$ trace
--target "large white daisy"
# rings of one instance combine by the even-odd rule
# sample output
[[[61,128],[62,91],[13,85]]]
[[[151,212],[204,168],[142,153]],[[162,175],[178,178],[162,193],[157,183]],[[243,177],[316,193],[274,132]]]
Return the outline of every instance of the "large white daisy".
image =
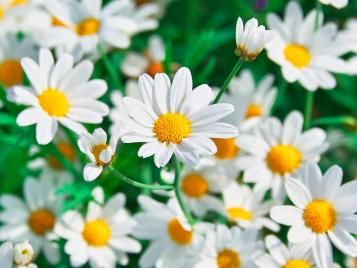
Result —
[[[255,189],[259,191],[264,191],[271,188],[274,199],[281,199],[285,197],[284,184],[284,180],[293,176],[307,161],[311,160],[318,161],[320,156],[328,147],[326,140],[326,133],[321,129],[317,128],[313,128],[303,132],[302,130],[303,124],[303,117],[300,112],[292,111],[286,118],[283,124],[275,118],[270,118],[260,126],[256,130],[253,134],[242,134],[238,140],[238,145],[246,154],[240,157],[240,164],[244,172],[244,182],[255,183]]]
[[[25,58],[21,60],[21,64],[26,74],[32,85],[32,88],[17,86],[13,88],[14,100],[18,103],[31,106],[20,113],[17,117],[17,123],[21,126],[27,126],[36,124],[36,139],[39,144],[47,144],[53,140],[58,128],[58,123],[69,128],[79,134],[87,130],[79,123],[101,123],[104,115],[105,116],[109,113],[109,109],[107,105],[95,99],[101,96],[106,92],[107,88],[105,81],[99,79],[88,81],[93,71],[93,65],[90,61],[84,60],[73,68],[73,60],[72,56],[65,54],[60,57],[56,64],[50,51],[46,49],[41,49],[39,57],[39,65],[30,58]]]
[[[308,249],[312,248],[313,255],[316,265],[321,268],[327,268],[332,267],[332,251],[331,242],[345,254],[353,257],[357,257],[357,241],[350,233],[357,234],[357,218],[356,214],[357,190],[357,181],[352,181],[341,186],[343,174],[341,168],[334,166],[328,169],[323,176],[317,163],[309,162],[306,166],[303,173],[299,176],[300,180],[291,178],[286,181],[285,185],[288,196],[293,205],[281,206],[273,207],[271,211],[271,218],[281,224],[291,226],[288,233],[288,240],[292,243],[300,244],[303,248]]]
[[[192,79],[190,71],[186,68],[181,68],[175,75],[172,85],[166,73],[156,74],[154,80],[147,74],[142,75],[139,79],[139,85],[141,101],[134,98],[125,97],[123,101],[128,113],[132,119],[125,122],[126,126],[133,131],[122,138],[123,142],[130,143],[142,142],[146,144],[141,146],[138,155],[144,157],[148,157],[154,155],[155,164],[159,167],[165,166],[174,154],[183,162],[193,166],[197,163],[200,155],[211,155],[215,153],[217,149],[214,143],[210,138],[231,138],[237,136],[238,132],[235,127],[226,123],[220,122],[221,119],[235,110],[231,104],[219,104],[209,105],[213,98],[213,93],[210,87],[206,85],[201,85],[192,91]]]

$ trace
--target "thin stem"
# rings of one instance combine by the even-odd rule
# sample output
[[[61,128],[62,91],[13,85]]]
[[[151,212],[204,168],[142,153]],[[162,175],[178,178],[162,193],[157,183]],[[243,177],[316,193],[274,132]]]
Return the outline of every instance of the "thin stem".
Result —
[[[117,177],[127,183],[133,186],[144,189],[153,190],[172,190],[173,188],[173,186],[169,185],[153,185],[141,183],[133,180],[127,177],[115,169],[114,167],[110,166],[109,167],[110,171]]]
[[[350,116],[338,116],[334,117],[326,117],[317,119],[311,122],[313,123],[310,123],[314,126],[319,125],[337,125],[341,124],[342,125],[355,126],[357,125],[357,121],[354,117]]]
[[[119,79],[119,76],[113,65],[109,59],[106,53],[100,44],[98,42],[97,48],[100,55],[112,81],[115,88],[123,90],[123,86]]]
[[[176,157],[174,155],[173,160],[174,167],[175,173],[175,181],[174,179],[175,194],[181,208],[186,218],[191,226],[194,225],[195,221],[189,209],[186,205],[184,201],[183,196],[181,191],[180,182],[180,164]]]
[[[230,82],[240,69],[242,66],[244,62],[240,57],[239,59],[229,75],[228,76],[224,82],[219,92],[214,100],[214,104],[218,103],[221,98],[226,90]]]

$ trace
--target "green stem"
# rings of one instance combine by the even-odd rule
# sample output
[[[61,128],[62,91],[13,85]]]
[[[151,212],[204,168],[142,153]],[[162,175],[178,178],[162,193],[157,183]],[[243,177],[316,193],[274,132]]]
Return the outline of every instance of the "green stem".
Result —
[[[228,76],[224,82],[219,92],[214,100],[214,104],[218,103],[221,98],[226,90],[230,82],[240,69],[242,66],[244,62],[240,57],[239,59],[229,75]]]
[[[98,42],[97,48],[100,55],[112,81],[115,88],[118,89],[122,90],[123,88],[123,86],[120,80],[119,79],[119,75],[116,70],[112,63],[109,59],[106,53],[100,44]]]
[[[338,116],[334,117],[326,117],[317,119],[313,121],[312,120],[312,125],[316,126],[317,125],[337,125],[339,124],[351,126],[356,126],[357,124],[357,122],[355,118],[351,116]]]
[[[176,197],[183,212],[190,225],[193,226],[195,222],[195,221],[189,209],[186,205],[184,201],[183,195],[181,191],[180,180],[180,164],[176,157],[174,155],[173,161],[175,172],[175,178],[174,182],[175,192]]]
[[[281,104],[285,94],[288,84],[286,80],[284,79],[282,79],[278,89],[278,94],[275,102],[272,108],[271,109],[270,113],[273,114],[277,107]]]
[[[164,65],[165,73],[170,76],[171,76],[171,72],[172,56],[172,44],[171,40],[166,40],[165,45],[165,56]]]
[[[110,166],[109,167],[110,171],[117,177],[127,183],[133,186],[144,189],[153,190],[172,190],[173,188],[173,186],[169,185],[153,185],[141,183],[133,180],[127,177],[115,169],[114,167]]]

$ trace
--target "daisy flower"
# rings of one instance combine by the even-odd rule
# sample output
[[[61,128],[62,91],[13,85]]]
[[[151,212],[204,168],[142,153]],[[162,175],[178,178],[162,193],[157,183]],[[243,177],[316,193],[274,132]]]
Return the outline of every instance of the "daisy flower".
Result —
[[[4,268],[10,268],[14,267],[19,268],[37,268],[37,264],[36,266],[32,261],[34,257],[34,252],[31,244],[27,241],[14,245],[10,242],[7,242],[3,243],[0,247],[0,266]]]
[[[357,241],[350,233],[357,234],[356,227],[357,219],[355,214],[357,210],[356,207],[356,181],[349,182],[341,186],[343,174],[341,168],[334,166],[328,169],[323,176],[317,163],[309,162],[306,166],[299,180],[291,178],[286,181],[285,185],[288,196],[293,205],[273,207],[270,214],[272,219],[281,224],[291,226],[288,233],[288,238],[289,242],[299,244],[306,249],[312,248],[313,257],[317,266],[321,268],[327,268],[332,266],[332,248],[331,243],[345,254],[353,257],[357,257]]]
[[[193,166],[197,163],[200,155],[211,155],[215,153],[217,149],[214,143],[210,138],[231,138],[237,136],[238,132],[234,126],[221,122],[222,118],[233,112],[234,108],[231,104],[219,104],[209,105],[213,98],[213,93],[210,87],[206,85],[201,85],[192,91],[192,81],[191,72],[186,68],[181,68],[175,75],[172,85],[166,73],[156,74],[154,79],[147,74],[141,75],[139,79],[140,101],[134,98],[126,97],[122,100],[131,118],[124,123],[133,131],[129,134],[125,135],[122,139],[124,143],[135,143],[139,142],[144,143],[139,150],[138,155],[145,158],[154,155],[154,161],[157,167],[161,167],[165,166],[174,154],[183,162]]]
[[[338,9],[346,7],[348,4],[348,0],[319,0],[322,4],[329,5],[331,5]]]
[[[285,79],[290,83],[298,81],[304,88],[311,91],[315,91],[319,88],[328,89],[336,88],[336,78],[330,73],[343,73],[347,74],[352,71],[350,65],[340,57],[345,54],[350,50],[348,46],[341,45],[341,43],[337,42],[338,38],[337,26],[333,23],[328,23],[322,26],[315,32],[315,20],[317,15],[315,10],[311,12],[304,19],[302,9],[296,1],[291,1],[287,6],[285,12],[285,17],[283,22],[276,14],[269,14],[267,18],[268,25],[275,32],[274,39],[266,46],[268,53],[268,57],[273,61],[281,66],[282,73]]]
[[[297,245],[291,245],[287,246],[274,235],[268,235],[265,239],[265,245],[269,253],[269,254],[265,253],[260,256],[258,256],[254,263],[259,267],[264,268],[282,268],[280,267],[289,268],[312,268],[314,264],[313,258],[310,250],[303,249]]]
[[[255,59],[265,47],[267,43],[271,41],[272,35],[270,31],[265,29],[265,27],[261,25],[259,27],[257,19],[254,18],[250,19],[244,26],[242,19],[239,17],[237,21],[236,30],[236,45],[237,47],[235,51],[236,55],[240,57],[246,61],[251,61]]]
[[[107,140],[107,135],[103,129],[98,128],[94,130],[93,134],[86,133],[82,133],[78,141],[78,145],[81,151],[87,155],[91,161],[91,163],[87,164],[84,169],[83,172],[84,179],[87,181],[92,181],[98,177],[102,172],[104,167],[108,166],[114,158],[118,140],[118,135],[113,135],[110,140],[108,145]]]
[[[39,65],[30,58],[25,58],[21,60],[21,64],[33,88],[18,86],[14,87],[13,91],[15,101],[18,103],[31,106],[20,113],[17,117],[17,124],[21,126],[27,126],[36,124],[36,139],[39,144],[47,144],[53,140],[58,128],[58,123],[69,128],[79,134],[86,131],[84,127],[79,123],[90,123],[94,124],[101,123],[104,115],[105,116],[109,113],[109,109],[107,105],[97,100],[96,99],[104,94],[107,89],[106,83],[102,80],[94,80],[88,81],[93,71],[93,64],[87,60],[81,62],[73,68],[73,60],[72,56],[65,54],[60,57],[56,64],[50,51],[46,49],[41,49],[39,57]]]
[[[258,232],[255,230],[241,230],[237,227],[233,227],[230,229],[224,225],[217,225],[216,230],[208,233],[206,239],[205,248],[200,256],[200,261],[193,267],[198,268],[231,268],[235,267],[244,268],[251,268],[256,267],[253,262],[255,257],[262,251],[262,242],[258,240]]]
[[[247,154],[241,156],[239,163],[244,171],[244,181],[250,183],[255,183],[255,189],[259,191],[265,191],[271,188],[274,200],[280,200],[285,197],[284,182],[286,179],[292,177],[308,160],[318,161],[321,154],[327,150],[326,133],[321,129],[317,128],[313,128],[303,132],[302,130],[303,122],[303,117],[300,112],[294,111],[288,115],[283,123],[275,118],[269,119],[256,129],[255,133],[251,134],[242,134],[238,140],[238,147]]]
[[[118,263],[122,266],[127,266],[129,261],[128,253],[138,253],[141,249],[140,243],[134,239],[130,237],[132,230],[136,223],[125,208],[126,199],[124,194],[118,193],[113,196],[102,206],[93,202],[89,203],[86,217],[83,217],[78,211],[71,210],[64,213],[55,228],[56,232],[63,238],[67,240],[65,244],[65,252],[70,256],[70,262],[73,267],[79,267],[84,265],[89,262],[90,267],[113,268]]]
[[[9,194],[5,194],[0,197],[0,205],[4,208],[0,213],[0,220],[3,224],[0,228],[0,240],[6,240],[14,242],[18,242],[28,240],[31,244],[36,255],[42,251],[49,263],[53,265],[59,263],[60,259],[60,250],[58,244],[52,241],[58,239],[53,229],[59,216],[62,200],[55,195],[56,187],[53,180],[43,176],[38,180],[31,178],[27,178],[24,183],[23,188],[24,201],[14,195]]]
[[[144,211],[136,214],[135,217],[138,223],[134,228],[134,236],[140,239],[152,241],[141,257],[139,263],[140,267],[147,268],[152,267],[163,268],[170,267],[174,268],[193,267],[192,263],[202,249],[204,244],[203,232],[206,231],[202,224],[198,224],[191,228],[179,207],[178,202],[174,199],[170,199],[167,205],[158,202],[146,196],[141,195],[138,200],[141,207]]]
[[[280,227],[276,223],[269,219],[268,215],[271,208],[276,204],[272,201],[264,201],[264,192],[253,191],[246,185],[240,185],[234,181],[228,187],[224,189],[223,193],[223,199],[227,217],[230,221],[235,223],[241,227],[244,228],[256,229],[260,230],[264,227],[271,230],[275,232],[279,231]]]

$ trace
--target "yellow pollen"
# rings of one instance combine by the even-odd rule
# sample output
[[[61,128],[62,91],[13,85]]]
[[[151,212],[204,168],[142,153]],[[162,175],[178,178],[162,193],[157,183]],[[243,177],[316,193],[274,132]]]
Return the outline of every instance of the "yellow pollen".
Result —
[[[253,103],[249,105],[246,110],[245,117],[247,119],[249,118],[261,116],[263,113],[262,107],[258,104]]]
[[[111,235],[111,231],[110,227],[104,220],[100,219],[96,219],[85,224],[84,228],[82,232],[83,237],[89,245],[96,247],[101,247],[107,245],[109,239],[110,239]]]
[[[249,211],[243,208],[239,207],[232,207],[227,209],[227,213],[230,219],[233,220],[239,219],[243,220],[250,221],[253,219],[253,214]]]
[[[60,117],[62,116],[66,116],[69,110],[70,106],[70,105],[66,96],[60,91],[55,89],[49,88],[48,89],[44,91],[41,95],[38,96],[39,103],[43,110],[49,114],[47,115]]]
[[[63,143],[61,143],[56,144],[56,145],[58,149],[65,158],[71,162],[73,162],[75,159],[75,152],[73,148],[70,144],[61,142]],[[54,156],[50,155],[49,157],[48,155],[48,160],[50,167],[56,170],[63,170],[64,168],[62,165]]]
[[[311,60],[311,55],[308,49],[301,45],[297,44],[290,44],[288,45],[287,45],[284,51],[285,57],[288,61],[292,63],[295,67],[300,68],[306,67],[310,62]]]
[[[0,64],[0,83],[4,85],[6,87],[10,87],[16,85],[21,84],[23,80],[23,73],[21,65],[18,60],[12,59],[8,59],[1,63]],[[1,17],[1,8],[0,10],[0,19]]]
[[[228,159],[232,159],[235,157],[236,157],[240,150],[238,146],[236,144],[236,140],[235,138],[223,139],[218,138],[214,138],[212,139],[216,146],[217,147],[217,151],[215,155],[218,158],[224,160]]]
[[[172,240],[177,244],[183,246],[191,243],[193,235],[192,231],[188,231],[184,229],[178,219],[174,218],[168,223],[167,230],[169,235]]]
[[[150,76],[154,77],[157,73],[163,73],[164,71],[164,67],[162,63],[160,62],[151,62],[148,67],[147,72]]]
[[[153,131],[157,139],[162,143],[170,144],[168,143],[180,144],[184,138],[186,138],[192,133],[191,126],[191,121],[181,114],[175,113],[167,113],[162,115],[155,121]]]
[[[66,27],[66,23],[65,25],[61,20],[56,17],[52,17],[52,25],[55,26],[62,27]]]
[[[182,181],[181,187],[184,193],[188,196],[193,198],[197,198],[201,197],[207,193],[208,191],[208,184],[205,178],[199,174],[191,173],[184,177]]]
[[[27,0],[12,0],[10,5],[13,6],[25,4],[29,1]]]
[[[50,211],[46,209],[40,209],[31,213],[28,220],[28,224],[33,232],[38,235],[43,235],[52,230],[54,226],[55,222],[55,218],[54,214]]]
[[[87,18],[79,23],[76,28],[78,35],[83,36],[96,34],[99,31],[100,27],[100,23],[97,19],[93,18]]]
[[[307,227],[308,227],[314,232],[319,234],[324,233],[329,230],[333,229],[336,222],[336,212],[333,206],[328,202],[324,200],[316,199],[307,205],[305,209],[303,214],[303,218]]]
[[[307,262],[305,260],[301,260],[298,259],[294,260],[290,260],[281,268],[311,268],[311,265]]]
[[[3,19],[5,15],[5,9],[4,8],[0,6],[0,21],[3,20]]]
[[[92,153],[94,156],[96,161],[96,165],[99,166],[103,166],[107,164],[103,162],[100,159],[100,155],[102,151],[108,148],[108,145],[106,144],[98,144],[92,147]]]
[[[294,146],[288,145],[277,145],[271,149],[268,153],[266,159],[267,163],[269,167],[274,173],[278,173],[282,175],[286,173],[290,173],[294,171],[300,166],[302,158],[301,154]]]
[[[236,251],[229,249],[224,249],[218,253],[217,260],[217,264],[219,268],[239,268],[240,266],[240,256]]]

